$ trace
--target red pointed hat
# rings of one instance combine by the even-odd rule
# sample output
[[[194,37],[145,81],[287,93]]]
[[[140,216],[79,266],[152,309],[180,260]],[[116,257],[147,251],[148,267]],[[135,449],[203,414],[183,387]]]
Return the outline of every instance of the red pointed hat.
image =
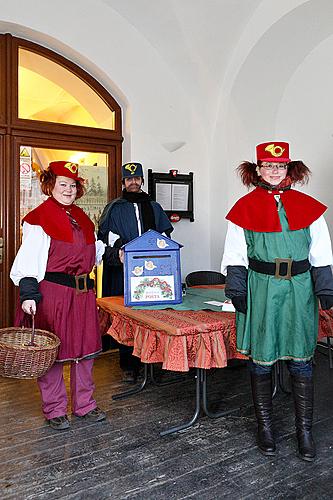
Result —
[[[256,146],[257,161],[276,162],[290,162],[289,153],[289,145],[287,142],[275,141],[268,142],[262,143]]]
[[[57,176],[62,176],[70,178],[79,181],[83,181],[84,179],[78,176],[78,169],[79,167],[77,163],[73,163],[68,161],[53,161],[49,163],[49,169]]]

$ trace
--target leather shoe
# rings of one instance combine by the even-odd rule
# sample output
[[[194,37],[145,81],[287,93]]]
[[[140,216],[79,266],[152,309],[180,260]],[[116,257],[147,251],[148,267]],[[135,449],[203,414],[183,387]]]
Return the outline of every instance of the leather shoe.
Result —
[[[257,440],[259,449],[264,455],[269,456],[274,456],[276,452],[276,447],[273,433],[271,428],[268,427],[258,426]]]
[[[312,435],[312,431],[308,431],[302,430],[304,431],[297,431],[298,449],[298,456],[303,460],[311,462],[315,460],[316,454],[316,450],[314,441]]]
[[[70,427],[70,423],[66,414],[63,416],[55,417],[51,419],[48,420],[48,423],[51,428],[55,430],[65,430],[69,428]]]
[[[96,407],[96,408],[90,411],[84,415],[76,415],[78,418],[87,420],[93,422],[97,422],[102,421],[106,419],[106,415],[100,408]]]
[[[96,408],[92,410],[85,414],[86,415],[81,416],[75,415],[78,417],[82,419],[88,420],[92,422],[96,422],[101,421],[106,419],[106,415],[100,408],[96,407]]]

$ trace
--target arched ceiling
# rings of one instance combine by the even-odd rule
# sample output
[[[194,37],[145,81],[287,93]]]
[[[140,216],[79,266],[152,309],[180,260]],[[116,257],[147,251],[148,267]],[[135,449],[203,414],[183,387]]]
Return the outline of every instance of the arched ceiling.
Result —
[[[261,70],[265,73],[265,63],[269,70],[267,74],[269,80],[274,72],[285,71],[286,79],[297,65],[321,39],[333,32],[331,20],[332,0],[229,0],[102,0],[100,1],[116,12],[134,28],[155,50],[182,86],[199,115],[214,136],[214,125],[223,107],[223,99],[230,100],[230,92],[240,94],[239,105],[243,106],[242,97],[248,98],[247,93],[243,93],[244,80],[238,77],[245,74],[253,81],[258,78]],[[294,32],[301,33],[303,22],[307,28],[301,43],[296,42]],[[271,91],[266,84],[257,86],[258,92],[266,94],[270,100]],[[286,81],[281,72],[276,79],[281,82]],[[276,63],[276,58],[280,54],[281,70]],[[288,46],[293,54],[288,55]]]
[[[260,118],[255,128],[257,135],[261,136],[265,133],[274,133],[276,113],[281,101],[285,89],[291,77],[309,54],[325,40],[333,34],[333,4],[331,0],[312,0],[303,3],[296,8],[292,9],[276,20],[264,34],[259,38],[242,65],[238,69],[237,77],[233,83],[231,98],[234,108],[237,107],[239,114],[245,122],[243,127],[250,131],[256,119],[256,111],[260,108]]]
[[[103,46],[113,48],[119,44],[123,60],[113,62],[112,69],[118,68],[118,84],[122,86],[128,82],[128,74],[133,70],[133,81],[138,81],[134,86],[149,87],[140,81],[140,65],[136,64],[142,53],[141,64],[146,59],[151,63],[145,66],[145,82],[150,71],[156,90],[162,77],[172,74],[177,83],[181,85],[190,105],[203,125],[204,133],[213,140],[215,134],[221,135],[217,122],[225,115],[225,104],[230,102],[249,118],[253,112],[253,102],[265,102],[264,109],[276,109],[286,83],[301,62],[314,47],[333,32],[332,13],[332,0],[241,0],[96,0],[96,19],[105,22],[103,33]],[[122,27],[123,39],[119,35],[119,26]],[[270,77],[274,74],[273,85]],[[129,93],[129,100],[134,97]],[[153,64],[160,62],[159,67]]]
[[[183,86],[191,99],[195,102],[201,103],[204,99],[206,108],[201,110],[204,117],[208,117],[214,108],[221,84],[224,78],[229,59],[242,32],[261,0],[142,0],[138,1],[128,0],[101,0],[130,23],[156,50]]]

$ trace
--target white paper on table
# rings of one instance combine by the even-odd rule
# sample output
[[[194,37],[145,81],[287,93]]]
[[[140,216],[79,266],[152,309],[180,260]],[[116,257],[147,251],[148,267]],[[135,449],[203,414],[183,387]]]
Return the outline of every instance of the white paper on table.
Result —
[[[224,304],[222,302],[216,301],[207,301],[203,303],[211,305],[215,306],[220,307]]]
[[[235,308],[232,303],[231,300],[225,300],[222,305],[222,311],[227,312],[235,312]]]

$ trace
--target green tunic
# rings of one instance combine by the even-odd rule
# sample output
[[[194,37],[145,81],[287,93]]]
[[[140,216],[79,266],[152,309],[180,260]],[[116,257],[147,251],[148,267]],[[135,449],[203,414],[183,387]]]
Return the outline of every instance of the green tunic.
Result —
[[[273,276],[258,273],[248,269],[248,279],[247,314],[236,313],[237,335],[237,349],[252,358],[255,363],[269,365],[280,359],[292,359],[298,361],[304,361],[309,359],[313,356],[316,345],[318,332],[318,301],[314,294],[310,271],[294,276],[290,280],[278,279]],[[244,230],[247,246],[248,256],[255,259],[273,263],[275,258],[291,258],[295,260],[302,260],[308,258],[311,240],[309,227],[294,231],[289,230],[286,214],[281,202],[279,202],[279,215],[282,228],[282,232],[271,232],[261,233],[248,230]]]

